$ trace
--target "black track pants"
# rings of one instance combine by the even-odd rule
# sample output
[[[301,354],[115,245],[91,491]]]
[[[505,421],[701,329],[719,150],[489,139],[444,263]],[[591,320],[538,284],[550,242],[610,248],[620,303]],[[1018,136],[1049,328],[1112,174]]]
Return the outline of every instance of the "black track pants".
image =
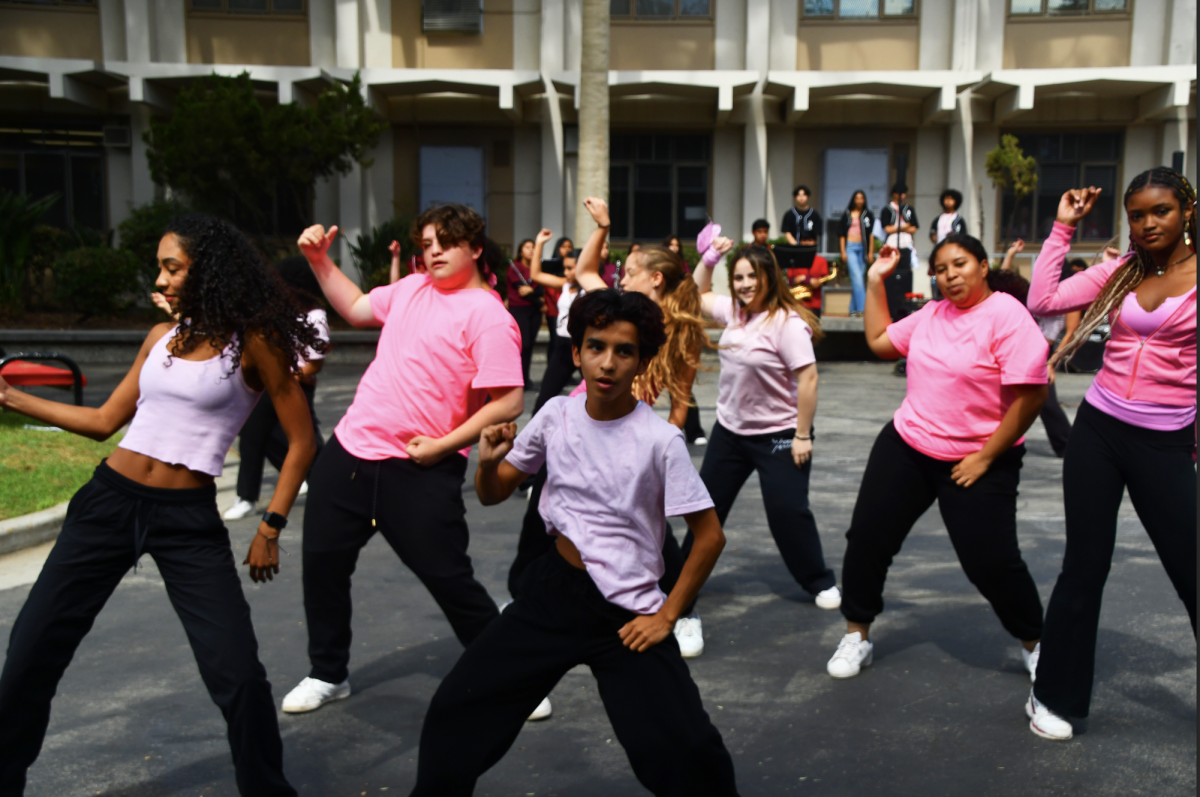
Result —
[[[535,404],[532,415],[536,415],[543,405],[552,398],[560,395],[569,382],[576,369],[573,358],[572,345],[569,339],[562,337],[557,337],[554,347],[549,354],[547,366]]]
[[[421,580],[445,614],[459,640],[466,646],[499,614],[495,603],[475,577],[467,551],[469,538],[462,488],[468,460],[454,453],[428,469],[401,457],[371,462],[354,457],[344,449],[335,436],[328,442],[312,470],[304,521],[303,562],[303,590],[309,637],[310,676],[330,683],[340,683],[348,677],[351,637],[351,581],[360,551],[378,529],[402,561]]]
[[[1195,634],[1197,585],[1197,482],[1194,462],[1195,434],[1193,426],[1170,432],[1149,430],[1124,423],[1084,402],[1077,415],[1063,467],[1066,526],[1066,546],[1062,568],[1049,602],[1035,689],[1037,698],[1061,716],[1082,718],[1088,716],[1093,683],[1097,632],[1104,588],[1114,554],[1118,510],[1126,489],[1176,591],[1185,607]]]
[[[185,629],[203,680],[228,725],[228,736],[240,794],[251,797],[296,795],[282,772],[282,747],[270,685],[257,654],[257,642],[226,529],[217,512],[214,487],[180,490],[149,488],[123,477],[102,462],[91,479],[72,499],[62,531],[13,627],[0,684],[0,795],[10,797],[23,794],[27,768],[36,760],[42,746],[57,685],[79,645],[117,585],[143,551],[154,557],[172,604]]]
[[[1042,636],[1043,611],[1037,589],[1019,550],[1016,522],[1016,503],[1024,445],[1017,446],[1002,454],[979,480],[967,489],[956,485],[950,475],[955,463],[934,459],[907,445],[889,420],[875,441],[864,473],[847,537],[842,583],[842,613],[850,622],[870,624],[883,609],[883,590],[888,571],[911,528],[935,500],[965,574],[991,604],[1004,628],[1020,641],[1035,641]]]
[[[1040,417],[1053,450],[1057,457],[1064,457],[1071,430],[1071,424],[1064,411],[1057,397],[1055,386],[1052,382],[1049,386],[1049,393],[1040,411]]]
[[[622,645],[617,631],[635,615],[605,600],[586,572],[572,567],[553,549],[536,560],[523,573],[516,601],[471,644],[438,688],[426,715],[420,743],[415,797],[458,797],[473,794],[476,779],[505,756],[530,714],[570,668],[586,663],[594,673],[608,717],[639,781],[653,794],[683,797],[725,797],[737,794],[731,757],[708,716],[672,633],[645,653],[635,653]]]
[[[538,331],[542,321],[542,313],[538,307],[531,306],[511,307],[510,312],[518,324],[522,341],[521,352],[522,370],[525,388],[528,389],[532,383],[530,375],[531,362]]]
[[[237,496],[254,503],[259,499],[264,469],[264,460],[270,461],[277,471],[281,469],[289,447],[288,441],[269,395],[264,394],[260,399],[245,422],[239,434],[239,449],[240,461],[237,485]],[[313,422],[314,435],[319,453],[325,442],[318,428],[314,406],[315,385],[300,383],[305,395]]]

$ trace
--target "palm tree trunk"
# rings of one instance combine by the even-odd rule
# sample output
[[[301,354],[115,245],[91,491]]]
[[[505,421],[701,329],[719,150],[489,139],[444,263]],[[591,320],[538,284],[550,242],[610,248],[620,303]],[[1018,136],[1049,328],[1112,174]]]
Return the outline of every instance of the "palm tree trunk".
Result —
[[[608,199],[609,163],[609,125],[610,121],[608,81],[610,38],[610,0],[582,0],[581,60],[577,197],[579,202],[590,195]],[[595,227],[590,215],[581,205],[575,209],[576,222],[574,240],[581,248]]]

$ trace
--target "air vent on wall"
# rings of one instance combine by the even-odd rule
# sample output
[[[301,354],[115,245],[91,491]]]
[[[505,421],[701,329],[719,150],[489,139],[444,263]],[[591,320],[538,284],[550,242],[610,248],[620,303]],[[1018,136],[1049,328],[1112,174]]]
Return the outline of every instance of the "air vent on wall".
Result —
[[[103,144],[107,147],[131,147],[131,133],[130,128],[122,126],[104,126],[102,130],[103,134]]]
[[[422,32],[449,32],[479,34],[483,32],[482,0],[422,0]]]

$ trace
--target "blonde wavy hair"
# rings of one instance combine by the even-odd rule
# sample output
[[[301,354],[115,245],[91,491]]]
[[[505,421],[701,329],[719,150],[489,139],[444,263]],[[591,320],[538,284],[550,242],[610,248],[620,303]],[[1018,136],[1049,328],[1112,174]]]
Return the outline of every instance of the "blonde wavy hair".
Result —
[[[767,247],[751,244],[738,249],[727,262],[732,265],[728,270],[730,296],[738,296],[734,287],[734,275],[737,263],[744,259],[751,265],[755,272],[758,290],[764,292],[763,310],[767,313],[769,319],[778,312],[796,312],[812,329],[812,342],[816,342],[824,336],[817,317],[794,296],[772,251]],[[744,323],[749,319],[744,308],[734,299],[734,312],[738,323]]]
[[[663,312],[667,341],[650,363],[645,373],[634,381],[634,394],[651,405],[660,392],[667,392],[675,403],[691,405],[691,386],[684,376],[688,369],[705,370],[700,363],[700,354],[704,348],[715,349],[707,334],[701,316],[699,291],[681,256],[660,245],[643,245],[638,251],[631,253],[630,258],[637,257],[637,267],[662,274],[663,278],[662,290],[664,294],[660,305]]]

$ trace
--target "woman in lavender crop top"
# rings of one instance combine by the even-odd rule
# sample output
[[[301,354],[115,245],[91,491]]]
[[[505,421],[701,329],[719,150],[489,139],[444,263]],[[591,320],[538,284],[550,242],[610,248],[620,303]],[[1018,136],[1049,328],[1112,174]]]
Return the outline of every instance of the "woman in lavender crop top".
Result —
[[[1087,309],[1076,335],[1051,358],[1052,365],[1070,356],[1106,318],[1112,329],[1102,368],[1086,394],[1068,441],[1063,471],[1067,542],[1062,569],[1048,606],[1035,685],[1026,707],[1032,732],[1048,739],[1069,739],[1073,732],[1070,719],[1089,715],[1101,599],[1114,552],[1118,509],[1126,489],[1189,616],[1194,634],[1196,627],[1196,570],[1197,488],[1195,464],[1196,418],[1196,192],[1180,173],[1159,167],[1135,177],[1124,196],[1130,229],[1130,252],[1120,259],[1097,265],[1060,283],[1061,267],[1076,226],[1095,204],[1099,188],[1074,189],[1063,194],[1054,228],[1036,263],[1029,298],[1029,309],[1037,315]]]
[[[209,694],[226,718],[239,793],[259,797],[296,796],[282,770],[282,747],[275,710],[227,532],[216,509],[214,478],[219,475],[230,443],[264,391],[270,395],[290,443],[270,509],[257,529],[245,561],[253,581],[269,581],[279,570],[277,540],[315,450],[307,402],[292,372],[306,350],[326,350],[280,281],[245,237],[225,221],[193,214],[171,221],[158,247],[157,303],[169,305],[184,321],[157,325],[148,335],[128,375],[100,408],[68,406],[14,390],[0,378],[0,405],[95,440],[105,440],[129,423],[122,443],[72,499],[60,535],[14,625],[0,682],[0,794],[22,794],[28,769],[40,752],[57,686],[76,649],[117,584],[144,551],[154,557],[171,600],[185,628]]]

